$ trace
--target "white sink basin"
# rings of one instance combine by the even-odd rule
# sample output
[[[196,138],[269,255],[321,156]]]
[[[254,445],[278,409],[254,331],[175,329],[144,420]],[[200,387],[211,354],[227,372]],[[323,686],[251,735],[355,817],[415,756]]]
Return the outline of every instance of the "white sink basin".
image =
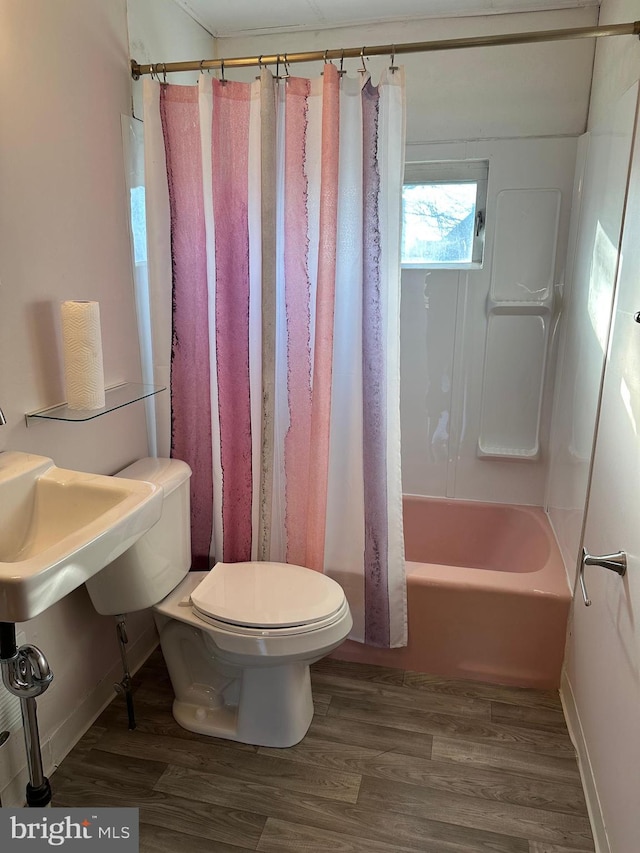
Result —
[[[161,514],[163,495],[162,488],[149,483],[57,468],[51,459],[31,454],[8,451],[0,454],[0,622],[20,622],[33,618],[85,582],[126,550],[158,520]]]

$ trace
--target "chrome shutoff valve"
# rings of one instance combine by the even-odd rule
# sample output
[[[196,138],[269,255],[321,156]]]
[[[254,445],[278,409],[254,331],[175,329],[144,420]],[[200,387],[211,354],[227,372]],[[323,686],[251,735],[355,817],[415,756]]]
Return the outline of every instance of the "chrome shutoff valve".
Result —
[[[3,683],[9,692],[21,699],[35,698],[41,695],[47,690],[53,679],[53,674],[43,653],[39,648],[30,644],[26,644],[19,647],[13,657],[1,660],[2,674]]]

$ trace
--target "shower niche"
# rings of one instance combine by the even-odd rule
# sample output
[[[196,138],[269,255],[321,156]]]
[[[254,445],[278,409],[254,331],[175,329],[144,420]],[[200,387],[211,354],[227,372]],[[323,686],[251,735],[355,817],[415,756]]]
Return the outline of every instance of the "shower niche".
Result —
[[[487,334],[482,388],[478,456],[488,458],[534,460],[540,457],[540,429],[550,331],[554,314],[554,281],[559,217],[562,198],[559,189],[517,189],[500,191],[497,199],[492,273],[487,308]]]

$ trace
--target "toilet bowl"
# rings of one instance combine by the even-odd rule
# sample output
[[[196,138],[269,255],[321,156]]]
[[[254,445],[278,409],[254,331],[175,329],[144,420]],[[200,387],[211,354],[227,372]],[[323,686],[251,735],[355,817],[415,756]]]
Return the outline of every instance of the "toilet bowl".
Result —
[[[190,572],[189,466],[177,460],[142,459],[120,472],[118,476],[149,481],[164,487],[163,512],[158,523],[129,550],[86,583],[96,611],[109,616],[152,607],[175,696],[172,713],[180,726],[199,733],[263,746],[288,747],[302,740],[314,714],[308,666],[342,644],[353,624],[343,589],[329,577],[304,567],[266,562],[218,563],[208,572]]]

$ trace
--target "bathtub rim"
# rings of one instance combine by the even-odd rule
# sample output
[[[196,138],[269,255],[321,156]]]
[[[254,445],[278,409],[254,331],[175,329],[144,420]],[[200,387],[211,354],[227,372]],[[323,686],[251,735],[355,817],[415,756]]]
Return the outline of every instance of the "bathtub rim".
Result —
[[[497,509],[522,513],[531,518],[548,546],[547,560],[533,571],[507,571],[495,569],[405,559],[405,569],[408,583],[410,577],[419,585],[443,586],[450,588],[471,588],[486,589],[495,592],[503,591],[515,594],[544,596],[562,599],[572,599],[572,593],[560,549],[549,518],[543,508],[538,506],[467,500],[417,495],[403,494],[403,500],[412,499],[420,503],[434,502],[441,505],[482,507],[489,511]]]

